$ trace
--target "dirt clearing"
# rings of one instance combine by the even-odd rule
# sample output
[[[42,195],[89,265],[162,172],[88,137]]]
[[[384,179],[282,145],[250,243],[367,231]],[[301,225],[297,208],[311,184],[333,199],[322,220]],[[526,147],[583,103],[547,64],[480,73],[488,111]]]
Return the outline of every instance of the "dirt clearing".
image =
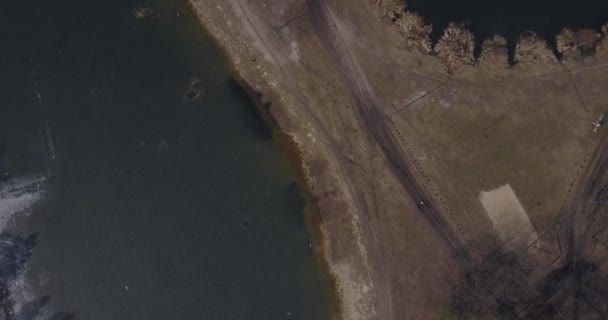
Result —
[[[535,229],[510,184],[506,184],[493,190],[480,192],[479,199],[483,206],[501,240],[517,252],[525,251],[539,239]]]

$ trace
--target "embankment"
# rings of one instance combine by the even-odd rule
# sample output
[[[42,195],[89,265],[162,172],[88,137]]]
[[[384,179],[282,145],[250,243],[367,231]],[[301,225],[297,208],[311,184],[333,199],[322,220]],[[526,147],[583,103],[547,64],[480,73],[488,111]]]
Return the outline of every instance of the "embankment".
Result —
[[[296,138],[294,131],[293,117],[284,112],[290,108],[285,107],[287,94],[272,85],[272,79],[278,77],[266,70],[257,62],[260,48],[251,48],[259,44],[237,40],[226,32],[226,26],[217,24],[223,19],[216,14],[224,12],[222,8],[217,6],[218,10],[214,16],[208,9],[212,1],[202,2],[194,0],[187,0],[188,7],[197,18],[200,24],[222,56],[231,75],[233,83],[241,93],[247,96],[255,107],[255,111],[259,118],[271,130],[273,140],[289,163],[298,181],[305,207],[305,218],[312,242],[312,252],[319,270],[320,278],[327,284],[327,299],[332,312],[329,316],[333,319],[342,319],[342,304],[336,279],[331,271],[326,234],[322,224],[322,218],[318,205],[318,196],[315,191],[315,184],[319,177],[314,177],[310,172],[306,154],[310,154],[310,148],[304,150],[300,139]]]

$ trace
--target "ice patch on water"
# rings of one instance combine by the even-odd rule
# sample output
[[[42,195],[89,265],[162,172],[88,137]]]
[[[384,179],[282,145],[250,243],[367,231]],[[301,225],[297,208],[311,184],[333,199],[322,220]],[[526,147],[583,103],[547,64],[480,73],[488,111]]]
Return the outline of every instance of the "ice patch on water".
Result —
[[[25,261],[29,258],[32,249],[27,246],[23,248],[25,239],[10,235],[9,225],[18,214],[27,214],[35,204],[43,198],[45,191],[44,185],[47,178],[43,175],[30,175],[28,176],[16,177],[0,183],[0,268],[8,278],[0,280],[0,282],[4,281],[10,295],[15,320],[51,319],[55,314],[47,304],[47,299],[37,297],[33,289],[29,286],[25,276],[27,272],[27,265]],[[16,273],[9,277],[12,269]]]
[[[14,310],[17,314],[22,311],[27,301],[31,301],[37,298],[36,296],[23,275],[20,275],[10,283],[9,287],[9,291],[12,293],[11,297],[14,303]],[[20,271],[23,274],[27,273],[26,268]]]
[[[15,320],[33,320],[68,319],[68,317],[63,317],[50,302],[49,296],[40,297],[36,292],[34,288],[30,285],[30,281],[24,276],[28,273],[28,269],[27,265],[20,270],[18,275],[12,280],[10,282],[8,286]]]
[[[6,231],[6,222],[16,214],[25,212],[32,208],[35,203],[41,199],[44,193],[44,183],[47,179],[43,176],[29,176],[25,177],[19,177],[0,183],[0,231]]]
[[[13,305],[14,320],[61,320],[70,319],[69,315],[61,313],[54,308],[50,302],[50,296],[41,297],[35,294],[33,288],[30,287],[23,276],[19,276],[10,284],[9,289]]]

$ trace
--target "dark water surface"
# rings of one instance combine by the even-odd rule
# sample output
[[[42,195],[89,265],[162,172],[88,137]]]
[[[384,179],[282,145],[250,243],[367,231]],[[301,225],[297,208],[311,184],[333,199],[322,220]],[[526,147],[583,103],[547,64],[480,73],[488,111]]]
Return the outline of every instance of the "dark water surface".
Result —
[[[15,147],[6,149],[12,166],[23,171],[37,171],[44,165],[41,143],[25,143],[40,138],[40,125],[48,121],[56,153],[49,165],[54,177],[48,181],[46,195],[29,216],[19,219],[17,226],[22,233],[40,232],[27,277],[35,296],[51,295],[51,304],[64,311],[75,313],[76,319],[266,319],[329,319],[328,290],[311,255],[300,195],[292,173],[272,142],[270,134],[258,120],[249,102],[231,86],[221,60],[189,13],[175,1],[136,2],[129,0],[81,1],[9,0],[0,2],[0,34],[5,41],[0,58],[4,102],[0,119],[2,139]],[[186,102],[184,95],[192,76],[200,78],[201,98]],[[135,7],[148,4],[155,11],[143,19],[135,19]],[[37,80],[43,104],[37,104],[34,84]]]

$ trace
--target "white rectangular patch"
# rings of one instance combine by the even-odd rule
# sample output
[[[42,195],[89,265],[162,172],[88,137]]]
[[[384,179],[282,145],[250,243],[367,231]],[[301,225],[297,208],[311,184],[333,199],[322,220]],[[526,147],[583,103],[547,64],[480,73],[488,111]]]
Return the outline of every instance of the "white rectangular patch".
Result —
[[[538,237],[534,227],[531,223],[529,218],[509,183],[492,190],[480,192],[479,199],[483,206],[500,238],[505,244],[518,251],[527,251],[531,245],[537,242]]]

